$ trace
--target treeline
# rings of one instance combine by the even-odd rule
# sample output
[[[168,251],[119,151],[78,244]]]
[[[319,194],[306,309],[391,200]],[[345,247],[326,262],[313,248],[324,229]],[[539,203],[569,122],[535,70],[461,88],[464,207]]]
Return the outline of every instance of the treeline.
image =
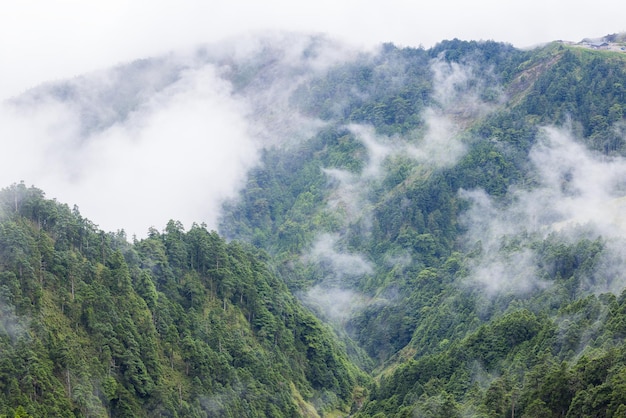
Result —
[[[523,245],[537,253],[537,278],[547,286],[525,293],[505,292],[489,298],[466,282],[470,268],[481,255],[481,246],[469,247],[461,242],[467,231],[461,219],[469,204],[458,191],[481,189],[497,204],[506,205],[515,199],[510,188],[532,190],[538,179],[528,156],[544,125],[565,126],[590,148],[609,156],[624,156],[624,55],[553,44],[525,52],[497,42],[466,42],[456,40],[443,42],[429,50],[384,46],[378,53],[331,69],[328,74],[299,87],[292,100],[306,114],[328,121],[325,129],[313,137],[288,149],[269,149],[263,156],[264,164],[251,172],[240,199],[228,206],[222,228],[228,236],[243,239],[267,250],[292,289],[304,292],[333,273],[310,257],[311,250],[320,234],[336,234],[336,251],[360,255],[372,265],[374,271],[341,283],[369,300],[342,324],[348,341],[355,341],[376,364],[377,383],[357,417],[468,416],[501,417],[622,416],[626,407],[622,382],[625,363],[622,332],[624,296],[595,291],[592,282],[601,275],[615,277],[615,272],[599,272],[605,244],[602,237],[583,234],[574,242],[562,235],[503,237],[501,252],[518,251]],[[363,142],[345,127],[352,123],[369,124],[390,149],[399,142],[419,146],[426,132],[424,108],[446,111],[437,100],[433,64],[462,65],[469,77],[451,90],[461,95],[466,88],[492,110],[483,114],[454,110],[447,117],[463,126],[457,137],[467,150],[452,167],[434,167],[391,151],[377,177],[360,177],[358,211],[347,216],[349,208],[334,203],[340,186],[327,172],[338,169],[357,178],[364,173],[369,157]]]
[[[343,348],[338,344],[330,331],[296,301],[268,264],[266,255],[248,246],[224,240],[201,225],[194,225],[186,232],[180,223],[171,220],[162,233],[153,228],[146,239],[128,243],[123,233],[104,233],[77,211],[44,196],[42,191],[19,183],[0,191],[0,401],[0,416],[128,416],[178,416],[183,417],[234,416],[310,416],[337,409],[347,412],[363,395],[364,376],[347,359]]]
[[[179,222],[170,221],[162,231],[151,229],[147,238],[129,243],[123,233],[105,233],[74,209],[45,198],[42,191],[17,184],[0,192],[0,416],[282,416],[351,415],[359,417],[567,417],[622,416],[626,411],[626,349],[626,295],[607,292],[623,278],[604,257],[616,244],[588,229],[548,234],[527,231],[500,237],[494,257],[533,252],[533,285],[521,292],[511,287],[491,294],[471,281],[472,270],[491,248],[479,240],[468,244],[466,214],[471,205],[461,191],[478,189],[498,207],[510,207],[518,197],[512,190],[531,191],[540,180],[528,156],[544,125],[566,126],[580,141],[608,159],[626,155],[624,144],[624,55],[553,44],[525,52],[501,43],[451,40],[429,49],[398,48],[390,44],[301,82],[289,101],[303,114],[326,122],[314,136],[284,147],[264,149],[261,164],[249,173],[246,186],[237,200],[227,203],[219,230],[230,242],[198,224],[186,231]],[[335,286],[360,297],[357,309],[333,324],[344,343],[293,297],[317,286]],[[454,163],[438,165],[414,157],[407,150],[422,147],[431,128],[428,113],[443,117],[456,128],[445,133],[465,148]],[[230,76],[242,95],[262,69],[270,60],[233,69]],[[368,125],[387,155],[373,170],[369,146],[350,124]],[[444,104],[441,82],[460,103]],[[321,237],[331,237],[329,247],[314,253]],[[372,372],[372,381],[353,364]],[[454,77],[442,80],[438,70]]]
[[[546,241],[534,243],[540,247],[538,264],[546,267],[536,274],[545,280],[547,289],[524,295],[508,293],[486,298],[476,290],[458,290],[459,281],[451,285],[442,284],[443,291],[418,312],[416,317],[424,316],[411,341],[400,353],[404,361],[394,361],[395,367],[383,373],[364,408],[357,413],[356,417],[463,416],[490,417],[559,417],[622,416],[626,403],[621,382],[626,365],[624,338],[626,291],[618,296],[611,293],[589,295],[584,284],[600,269],[599,262],[605,244],[600,240],[582,240],[575,244],[566,245],[556,236]],[[433,270],[432,274],[445,279],[445,272]],[[460,269],[455,275],[464,277]]]

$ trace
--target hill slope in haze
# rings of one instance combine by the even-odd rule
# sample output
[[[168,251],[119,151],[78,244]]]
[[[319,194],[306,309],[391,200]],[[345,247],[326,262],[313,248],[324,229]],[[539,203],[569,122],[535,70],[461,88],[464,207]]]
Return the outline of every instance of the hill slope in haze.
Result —
[[[625,55],[554,43],[526,52],[493,42],[465,42],[453,40],[427,50],[385,46],[380,53],[334,67],[322,76],[298,87],[291,101],[305,114],[328,122],[318,134],[295,147],[267,150],[261,167],[252,170],[241,198],[227,208],[221,230],[230,237],[248,240],[272,253],[291,289],[312,309],[363,348],[378,365],[379,381],[359,416],[566,416],[617,415],[622,403],[618,382],[623,369],[623,334],[615,328],[622,305],[623,277],[624,115]],[[605,364],[607,371],[592,382],[584,370],[592,364]]]
[[[216,234],[196,224],[186,233],[178,222],[170,221],[162,233],[152,229],[148,238],[129,244],[123,235],[104,232],[65,205],[44,198],[42,191],[19,184],[2,190],[0,197],[1,326],[0,331],[0,413],[4,416],[102,416],[316,416],[320,412],[338,408],[349,411],[358,387],[367,381],[349,362],[330,331],[292,297],[259,251],[234,243],[228,244]]]
[[[114,198],[124,210],[141,214],[172,210],[174,200],[189,214],[209,213],[223,239],[203,226],[170,221],[162,232],[151,227],[146,238],[127,243],[123,233],[105,233],[78,214],[20,183],[4,190],[2,277],[4,340],[2,414],[25,411],[36,416],[47,408],[77,415],[284,416],[349,415],[360,417],[461,416],[496,417],[622,416],[626,410],[625,292],[626,54],[557,42],[527,51],[496,42],[444,41],[429,50],[382,45],[378,51],[352,52],[323,38],[288,35],[239,44],[206,46],[190,56],[165,57],[126,65],[104,73],[36,88],[11,104],[16,111],[53,108],[70,117],[63,135],[51,128],[50,142],[62,137],[82,164],[64,174],[82,181],[104,178],[87,164],[103,149],[104,169],[113,161],[140,164],[143,182],[115,182]],[[235,161],[220,177],[221,161]],[[133,204],[144,197],[152,211]],[[234,134],[223,126],[245,127]],[[113,170],[109,178],[125,180]],[[177,149],[182,153],[149,151]]]

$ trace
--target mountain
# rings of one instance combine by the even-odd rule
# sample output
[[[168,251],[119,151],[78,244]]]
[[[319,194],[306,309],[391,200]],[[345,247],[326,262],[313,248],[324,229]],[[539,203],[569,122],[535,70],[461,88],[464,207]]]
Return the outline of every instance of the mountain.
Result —
[[[15,183],[2,191],[2,352],[0,414],[100,416],[305,416],[406,417],[410,416],[547,417],[622,416],[626,410],[624,394],[626,299],[623,208],[626,185],[626,60],[622,34],[603,37],[610,49],[593,42],[554,42],[527,51],[493,41],[444,41],[429,50],[384,44],[377,51],[353,51],[322,37],[285,34],[202,47],[191,54],[143,60],[100,73],[33,89],[9,104],[18,113],[53,106],[70,116],[66,145],[80,156],[96,142],[106,149],[127,151],[126,141],[147,142],[140,149],[150,151],[150,132],[172,150],[187,144],[187,131],[212,127],[195,123],[221,111],[215,100],[231,111],[227,120],[243,125],[234,154],[255,149],[223,177],[224,193],[203,193],[214,181],[200,168],[180,178],[171,152],[133,189],[143,198],[144,186],[171,175],[183,191],[198,193],[219,234],[202,225],[169,221],[162,232],[150,227],[147,238],[128,241],[123,231],[108,233],[38,189]],[[194,122],[160,136],[156,126],[170,114],[175,122]],[[204,143],[204,156],[234,141],[189,136]],[[162,186],[162,198],[173,201],[179,195]],[[170,209],[167,204],[147,206],[143,211]],[[124,206],[133,211],[132,195]]]
[[[349,411],[355,393],[368,379],[349,363],[341,346],[323,324],[297,302],[267,263],[267,256],[257,250],[238,243],[228,243],[199,224],[184,232],[179,222],[170,221],[162,233],[152,229],[148,238],[129,244],[123,235],[102,232],[76,210],[45,198],[42,191],[19,184],[2,190],[0,198],[2,209],[0,228],[2,280],[0,343],[2,347],[0,377],[2,383],[1,414],[9,416],[317,416],[316,412],[339,408]]]

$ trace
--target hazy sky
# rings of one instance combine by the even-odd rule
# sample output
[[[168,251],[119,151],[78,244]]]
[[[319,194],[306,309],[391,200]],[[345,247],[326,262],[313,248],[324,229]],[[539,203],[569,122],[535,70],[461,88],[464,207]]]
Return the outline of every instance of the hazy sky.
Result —
[[[507,41],[520,48],[556,39],[578,40],[626,30],[624,18],[626,7],[622,0],[609,0],[599,3],[577,0],[563,1],[454,0],[422,1],[396,0],[374,1],[339,0],[293,1],[273,0],[20,0],[3,2],[0,14],[0,99],[18,94],[27,88],[47,80],[70,77],[91,70],[185,46],[214,41],[250,30],[269,29],[323,32],[358,45],[373,45],[390,41],[402,46],[431,46],[438,41],[451,38]]]
[[[578,40],[626,30],[623,3],[613,0],[595,6],[579,1],[524,2],[444,0],[425,2],[390,0],[376,2],[324,0],[309,1],[255,0],[23,0],[3,2],[0,11],[0,103],[46,81],[70,79],[79,87],[80,97],[69,103],[42,100],[27,106],[0,105],[0,188],[19,181],[44,189],[47,196],[71,205],[78,204],[83,214],[107,231],[123,228],[130,233],[144,234],[151,225],[161,229],[171,217],[182,221],[187,227],[195,220],[216,228],[222,200],[234,197],[245,181],[245,172],[259,161],[258,151],[272,126],[308,126],[281,104],[280,93],[288,92],[291,87],[275,80],[270,90],[255,93],[250,101],[231,97],[231,86],[217,75],[211,65],[186,71],[172,84],[157,92],[151,90],[150,75],[136,81],[139,101],[131,114],[100,131],[81,132],[84,109],[103,117],[111,113],[108,102],[97,94],[115,78],[113,72],[101,71],[81,80],[74,77],[138,59],[218,41],[257,31],[294,31],[322,33],[356,47],[374,47],[385,41],[402,46],[429,47],[444,39],[499,40],[526,47],[557,39]],[[287,49],[299,50],[297,37],[273,37]],[[124,88],[134,91],[134,86],[116,84],[114,98],[126,100]],[[350,59],[345,49],[337,48],[333,58]],[[265,104],[280,114],[257,110]],[[265,121],[249,116],[257,113],[268,116]],[[249,36],[242,46],[255,47]]]

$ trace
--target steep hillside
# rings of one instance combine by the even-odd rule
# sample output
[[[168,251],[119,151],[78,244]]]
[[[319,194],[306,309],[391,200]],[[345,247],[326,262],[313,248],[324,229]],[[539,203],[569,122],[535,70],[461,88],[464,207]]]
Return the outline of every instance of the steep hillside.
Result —
[[[268,265],[264,254],[236,243],[228,244],[217,235],[196,224],[186,233],[178,222],[170,221],[162,233],[152,229],[148,238],[128,244],[123,235],[103,232],[73,209],[46,198],[40,190],[17,184],[0,192],[0,272],[1,276],[0,369],[0,416],[185,416],[313,416],[336,409],[347,412],[363,395],[364,375],[348,362],[341,346],[334,339],[332,333],[294,299]]]
[[[106,233],[65,205],[44,198],[42,191],[17,184],[2,191],[1,254],[0,414],[99,416],[195,416],[514,417],[617,417],[625,414],[626,332],[626,232],[623,219],[626,190],[626,53],[557,42],[527,51],[496,42],[444,41],[429,50],[384,44],[377,51],[352,51],[323,38],[289,34],[221,45],[208,45],[185,56],[162,57],[35,89],[12,103],[17,112],[56,109],[71,114],[61,148],[75,146],[77,166],[68,177],[107,178],[80,160],[94,161],[94,149],[124,168],[140,162],[141,178],[121,200],[118,193],[132,177],[111,172],[117,188],[110,196],[130,213],[159,194],[163,205],[153,204],[144,213],[161,212],[180,199],[183,209],[200,205],[219,226],[219,235],[196,223],[187,228],[174,220],[129,244],[124,233]],[[175,130],[160,123],[173,110]],[[166,158],[152,162],[151,142]],[[225,125],[239,129],[233,138]]]
[[[505,416],[513,414],[529,416],[578,416],[616,414],[622,402],[618,388],[623,336],[613,328],[621,309],[624,284],[619,199],[623,196],[625,55],[554,43],[528,52],[493,42],[443,42],[430,50],[398,48],[388,44],[377,54],[334,67],[328,73],[297,88],[291,100],[302,112],[328,122],[318,134],[291,148],[270,149],[263,156],[264,165],[252,171],[242,197],[227,209],[221,228],[229,236],[247,240],[271,252],[291,289],[312,309],[364,349],[376,363],[379,382],[359,416]],[[587,364],[607,363],[608,371],[591,382],[584,371]]]

